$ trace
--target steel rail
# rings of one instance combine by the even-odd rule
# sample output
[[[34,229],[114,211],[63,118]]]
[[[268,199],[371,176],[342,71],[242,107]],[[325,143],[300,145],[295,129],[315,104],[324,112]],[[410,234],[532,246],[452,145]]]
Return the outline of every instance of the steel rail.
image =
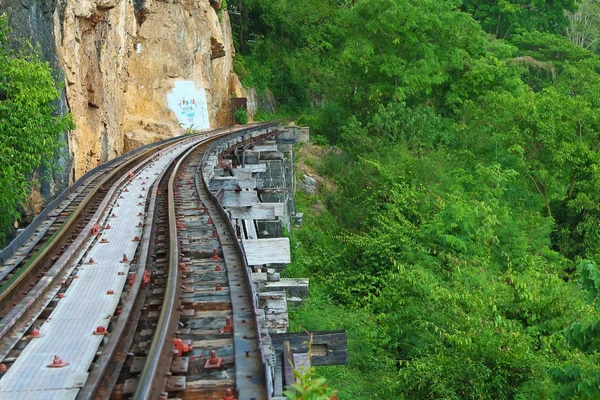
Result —
[[[163,182],[168,171],[167,167],[157,176],[155,183],[151,186],[146,219],[151,222],[145,224],[140,245],[139,258],[134,283],[132,284],[118,319],[114,324],[109,340],[96,362],[96,366],[90,373],[84,386],[77,395],[76,400],[103,399],[108,399],[110,395],[110,390],[101,391],[101,387],[113,387],[119,374],[113,374],[110,382],[104,383],[109,370],[109,366],[116,364],[119,371],[125,361],[122,356],[117,356],[119,352],[125,352],[133,340],[134,333],[126,331],[137,326],[139,316],[144,305],[142,293],[142,282],[144,278],[144,273],[148,270],[147,265],[148,260],[155,236],[157,226],[154,222],[156,215],[155,207],[158,202],[158,191]]]
[[[177,174],[181,166],[188,156],[192,153],[199,147],[204,145],[208,142],[216,139],[222,135],[228,135],[231,133],[227,132],[207,139],[191,147],[178,161],[170,175],[168,186],[168,212],[170,244],[169,251],[169,261],[168,276],[165,291],[164,300],[161,309],[156,331],[149,349],[146,363],[139,378],[137,388],[133,397],[134,400],[149,399],[157,398],[156,394],[162,392],[162,387],[157,386],[159,383],[156,377],[158,366],[158,361],[165,350],[166,339],[169,332],[169,328],[172,323],[172,314],[175,309],[175,295],[177,291],[179,276],[178,260],[179,256],[179,246],[177,234],[175,207],[174,185]]]
[[[272,388],[272,381],[267,364],[265,355],[263,351],[263,339],[260,331],[260,327],[257,315],[256,303],[253,301],[253,310],[256,327],[255,333],[258,341],[261,358],[261,362],[263,378],[266,385],[267,399],[271,399]],[[208,182],[202,177],[202,184],[206,191],[210,200],[216,207],[217,211],[223,218],[225,222],[227,230],[236,238],[235,228],[225,210],[221,206],[217,197],[209,190]],[[252,282],[252,278],[249,271],[246,255],[240,240],[234,240],[234,247],[242,263],[244,274],[244,278],[251,291],[252,298],[256,300],[256,294]],[[217,147],[221,144],[222,140],[218,140],[211,145],[204,155],[199,168],[200,170],[212,152],[215,152]],[[242,392],[240,385],[241,379],[236,379],[236,385],[238,393]],[[265,134],[266,138],[273,136],[277,132],[270,132]],[[278,123],[267,126],[268,127],[278,126]],[[258,142],[264,139],[258,139]],[[233,135],[232,137],[240,135]]]
[[[78,188],[88,179],[97,173],[104,172],[109,169],[124,161],[129,157],[147,150],[181,140],[182,137],[173,137],[157,142],[148,144],[121,155],[106,162],[98,166],[87,172],[71,185],[64,190],[59,194],[35,217],[33,221],[18,234],[5,248],[0,250],[0,265],[3,265],[5,261],[11,258],[29,238],[47,217],[50,212],[56,209],[58,205],[68,197],[68,195]]]
[[[184,156],[180,158],[171,174],[168,187],[169,231],[170,240],[168,276],[165,291],[165,295],[155,333],[150,347],[146,357],[146,361],[138,380],[136,390],[132,398],[134,400],[146,400],[158,398],[164,386],[158,383],[165,380],[157,378],[159,360],[164,353],[166,341],[169,331],[169,327],[173,324],[172,317],[175,310],[175,296],[177,292],[179,277],[179,244],[177,234],[174,189],[175,179],[181,166],[188,156],[199,147],[207,144],[207,142],[212,142],[210,149],[226,140],[247,134],[257,129],[270,128],[278,125],[278,123],[268,123],[252,126],[234,133],[229,132],[213,137],[197,144],[188,150]],[[209,151],[206,151],[199,166],[203,165]],[[231,232],[236,232],[231,227],[230,221],[227,229]],[[208,189],[206,182],[202,179],[204,188]],[[224,213],[217,201],[218,209]],[[245,256],[242,250],[242,256],[245,264]]]
[[[62,238],[64,234],[76,221],[98,192],[100,188],[129,166],[145,158],[149,158],[151,154],[158,152],[163,148],[171,144],[176,141],[170,141],[146,150],[136,155],[114,169],[100,182],[87,195],[64,223],[32,257],[27,263],[20,267],[16,273],[0,287],[0,302],[2,302],[27,276],[42,260]],[[189,136],[179,138],[182,141],[191,138]]]

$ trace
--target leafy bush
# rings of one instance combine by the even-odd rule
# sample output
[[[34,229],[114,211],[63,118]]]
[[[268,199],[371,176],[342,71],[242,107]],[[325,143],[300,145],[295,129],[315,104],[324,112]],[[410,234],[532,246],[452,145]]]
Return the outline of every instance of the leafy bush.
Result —
[[[248,115],[247,110],[243,109],[237,109],[235,112],[235,117],[236,123],[241,124],[243,125],[248,123]]]
[[[49,162],[61,148],[60,133],[75,127],[70,115],[63,116],[57,115],[53,102],[61,96],[53,78],[50,64],[40,61],[38,51],[30,45],[26,45],[14,52],[9,44],[8,29],[5,14],[0,19],[0,188],[0,241],[5,239],[7,231],[14,221],[20,219],[19,207],[26,199],[31,187],[30,177],[35,169],[40,167],[42,163],[49,167]]]

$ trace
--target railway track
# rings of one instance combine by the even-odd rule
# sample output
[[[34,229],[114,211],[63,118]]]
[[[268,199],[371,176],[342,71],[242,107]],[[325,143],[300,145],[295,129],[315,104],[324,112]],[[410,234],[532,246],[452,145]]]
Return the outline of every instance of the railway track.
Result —
[[[81,283],[78,279],[95,269],[89,257],[111,239],[106,230],[96,235],[94,221],[104,221],[100,226],[106,228],[119,205],[129,207],[127,191],[147,191],[133,205],[139,209],[138,236],[130,240],[141,242],[134,246],[133,262],[124,254],[119,280],[124,288],[115,304],[115,309],[97,329],[103,338],[84,375],[74,386],[79,398],[165,398],[174,396],[187,399],[268,398],[261,343],[254,311],[254,299],[240,246],[228,220],[211,197],[202,178],[202,159],[210,143],[209,139],[187,138],[188,145],[171,145],[180,148],[163,167],[157,167],[159,156],[144,161],[142,156],[127,164],[127,173],[114,173],[112,182],[103,177],[104,186],[112,185],[105,196],[88,202],[88,211],[82,214],[84,207],[78,206],[80,220],[67,238],[60,235],[62,255],[54,255],[48,273],[35,270],[36,278],[28,277],[31,289],[26,292],[16,304],[23,303],[36,310],[31,316],[24,312],[18,317],[5,299],[0,302],[8,310],[0,322],[0,333],[5,332],[0,350],[4,362],[0,374],[9,366],[5,377],[0,380],[0,395],[8,392],[4,383],[20,357],[45,329],[55,310],[60,308],[61,294],[71,295],[70,285]],[[27,298],[43,280],[47,293],[39,292],[35,301]],[[88,199],[99,187],[91,183],[80,191]],[[14,341],[25,333],[30,333],[16,347],[7,345],[5,338]],[[6,327],[6,315],[17,321],[10,332]],[[71,268],[52,271],[61,260],[64,268],[71,260]],[[83,247],[84,241],[88,250],[73,251],[73,246]],[[144,174],[156,170],[152,179]],[[72,257],[82,260],[73,266]],[[91,226],[92,236],[85,231]],[[31,285],[42,274],[42,279]]]
[[[29,261],[12,271],[0,287],[0,358],[4,359],[35,322],[47,305],[51,303],[56,295],[60,296],[67,288],[71,281],[68,277],[71,272],[75,270],[74,260],[81,256],[92,242],[95,235],[89,235],[93,229],[98,233],[99,226],[91,220],[98,221],[101,214],[105,213],[111,198],[117,191],[116,186],[124,181],[123,173],[133,174],[151,164],[162,150],[171,144],[167,143],[125,158],[117,165],[109,171],[103,171],[94,186],[88,184],[85,191],[87,194],[74,209],[65,221],[39,250],[30,256]],[[191,140],[193,138],[184,138],[179,143]]]

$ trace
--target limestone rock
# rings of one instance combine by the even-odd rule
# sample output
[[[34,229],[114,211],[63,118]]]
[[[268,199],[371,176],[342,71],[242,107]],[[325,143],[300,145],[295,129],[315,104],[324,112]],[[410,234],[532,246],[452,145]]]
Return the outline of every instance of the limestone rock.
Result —
[[[172,92],[176,81],[189,81],[206,92],[208,119],[212,128],[231,125],[231,93],[236,93],[243,98],[246,94],[233,71],[234,50],[229,17],[225,9],[218,9],[221,1],[207,0],[172,0],[164,1],[142,0],[0,0],[0,13],[6,12],[15,36],[27,38],[40,45],[42,55],[65,81],[65,94],[59,105],[60,112],[70,111],[78,128],[65,135],[68,151],[57,161],[65,173],[41,184],[43,195],[63,189],[68,181],[77,179],[89,170],[137,146],[160,137],[169,137],[183,133],[176,115],[167,108],[167,95]]]
[[[169,138],[171,136],[158,134],[157,133],[141,129],[132,131],[126,133],[124,139],[124,152],[130,151],[142,146],[152,143],[157,142],[161,140]]]
[[[300,180],[298,183],[298,190],[302,191],[308,194],[318,194],[319,192],[319,186],[317,181],[313,178],[307,175],[304,175]]]
[[[77,127],[69,136],[69,146],[74,165],[72,176],[76,179],[92,168],[140,145],[182,133],[177,116],[167,107],[167,95],[172,92],[176,81],[189,81],[206,93],[209,122],[212,128],[229,125],[231,118],[230,94],[233,89],[241,92],[241,86],[233,73],[233,44],[229,18],[225,10],[216,11],[209,0],[132,1],[100,0],[63,0],[54,12],[54,30],[60,63],[65,73],[67,99]]]

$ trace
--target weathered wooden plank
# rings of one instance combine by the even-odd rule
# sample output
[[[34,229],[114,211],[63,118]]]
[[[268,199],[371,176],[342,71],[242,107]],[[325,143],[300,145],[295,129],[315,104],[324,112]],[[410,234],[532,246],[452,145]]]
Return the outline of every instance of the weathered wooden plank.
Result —
[[[277,150],[277,145],[275,144],[264,144],[260,145],[256,145],[251,148],[255,151],[262,152],[276,152]]]
[[[313,345],[312,352],[312,364],[316,366],[323,365],[337,365],[346,364],[348,359],[347,350],[347,336],[345,331],[326,331],[322,332],[312,332],[312,341]],[[288,342],[293,353],[301,353],[308,352],[310,337],[306,332],[297,332],[295,333],[277,333],[271,335],[273,345],[278,353],[284,350],[284,342]]]
[[[276,218],[274,217],[283,215],[283,204],[279,203],[259,203],[250,207],[228,207],[226,211],[231,215],[231,219],[242,219],[265,220],[271,220]]]
[[[222,188],[224,190],[240,190],[236,177],[214,177],[210,180],[209,185],[209,190],[213,191],[217,191]]]
[[[262,172],[266,172],[267,168],[267,166],[265,163],[255,164],[250,164],[246,163],[245,169],[249,169],[254,173]]]
[[[283,160],[284,158],[284,154],[280,152],[261,152],[260,155],[260,159],[263,160]]]
[[[252,206],[258,203],[258,197],[256,191],[250,191],[232,192],[228,191],[223,193],[223,198],[221,199],[221,203],[223,207],[235,207]]]
[[[256,178],[244,179],[238,178],[238,184],[241,189],[256,189],[257,185],[257,181]]]
[[[309,369],[311,364],[311,360],[308,353],[294,353],[293,355],[295,368],[298,369],[303,370],[305,371]]]
[[[284,209],[285,205],[282,203],[260,203],[264,206],[270,206],[274,207],[275,218],[276,217],[280,217],[284,215]]]
[[[255,225],[253,220],[243,220],[243,224],[245,229],[247,239],[258,239],[258,235],[257,234]]]
[[[264,311],[266,327],[270,333],[286,333],[289,323],[286,296],[285,292],[264,292],[259,294],[259,308]]]
[[[293,354],[291,350],[290,343],[286,341],[283,345],[283,352],[282,356],[283,362],[283,381],[285,386],[292,385],[295,381],[293,371],[294,367],[295,369]]]
[[[303,299],[308,298],[309,294],[309,278],[281,278],[280,280],[272,282],[267,282],[265,286],[265,290],[270,291],[285,291],[288,297],[298,297]]]
[[[235,168],[231,170],[232,174],[239,179],[248,179],[252,178],[252,171],[251,169],[243,168]]]
[[[281,263],[288,264],[291,262],[290,253],[290,246],[288,238],[273,238],[271,239],[245,240],[243,242],[244,248],[249,265],[258,265],[276,263]]]

